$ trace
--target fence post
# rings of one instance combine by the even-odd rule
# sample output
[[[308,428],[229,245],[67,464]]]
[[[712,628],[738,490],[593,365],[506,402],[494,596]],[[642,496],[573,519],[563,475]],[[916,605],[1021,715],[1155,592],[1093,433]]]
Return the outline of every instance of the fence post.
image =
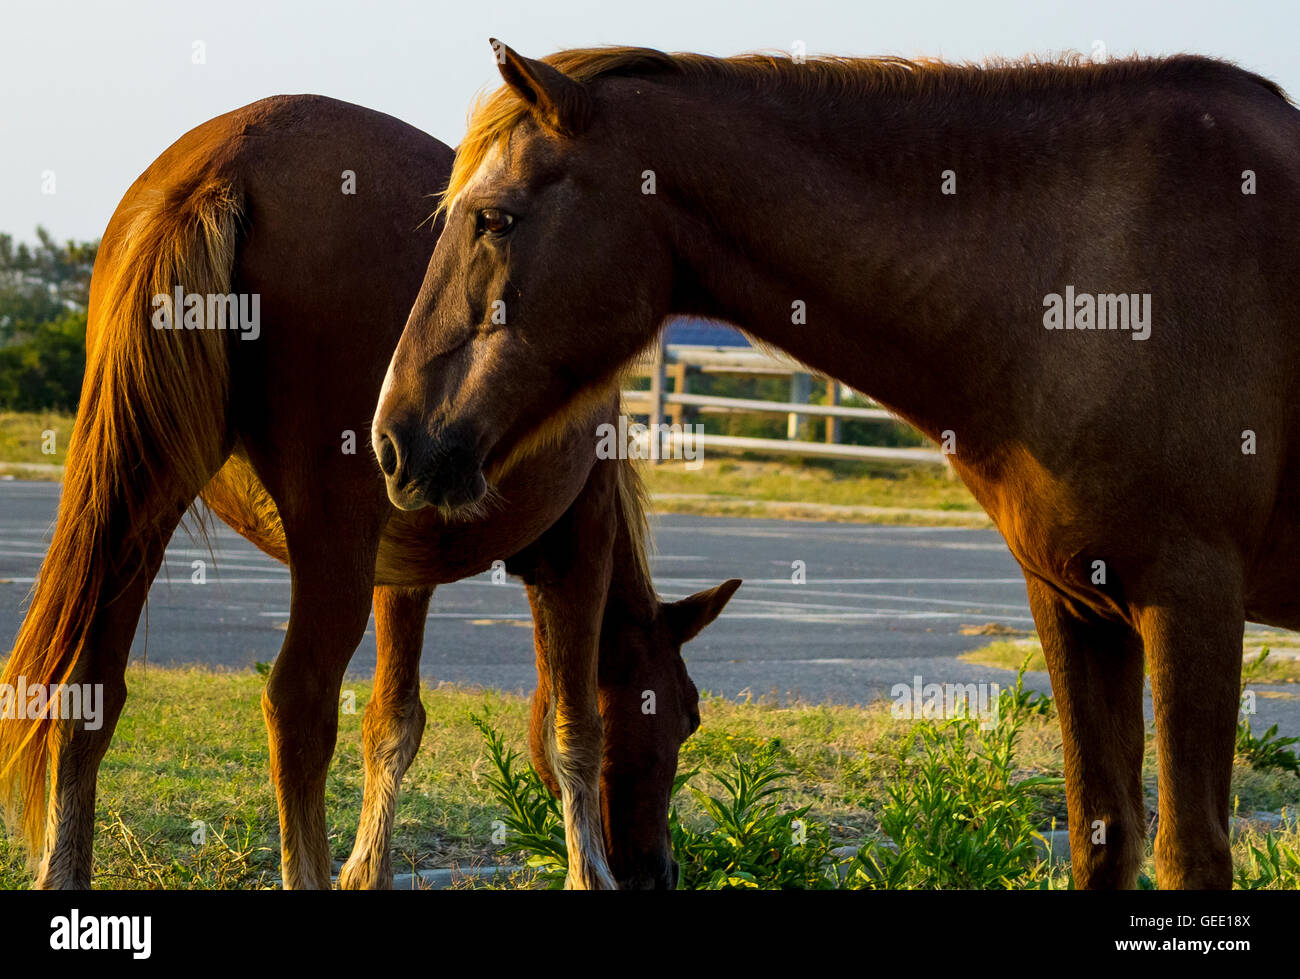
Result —
[[[674,383],[673,394],[684,394],[687,390],[687,363],[681,362],[672,364],[666,371],[667,376],[671,376]],[[665,410],[671,424],[684,426],[687,420],[686,412],[687,406],[679,404],[669,404]]]
[[[649,410],[649,436],[653,443],[658,437],[658,426],[662,424],[664,412],[666,341],[666,330],[656,342],[650,367]],[[652,451],[649,453],[653,464],[658,462],[659,451],[652,444]]]
[[[794,372],[791,376],[790,393],[790,401],[794,403],[806,404],[810,402],[811,386],[811,377],[808,373],[800,372]],[[787,439],[794,440],[799,439],[806,424],[807,416],[793,412],[788,414]]]
[[[837,444],[840,440],[840,419],[827,416],[825,440],[827,444]],[[827,406],[838,406],[840,402],[839,393],[839,382],[833,378],[827,376],[827,393],[826,402]]]

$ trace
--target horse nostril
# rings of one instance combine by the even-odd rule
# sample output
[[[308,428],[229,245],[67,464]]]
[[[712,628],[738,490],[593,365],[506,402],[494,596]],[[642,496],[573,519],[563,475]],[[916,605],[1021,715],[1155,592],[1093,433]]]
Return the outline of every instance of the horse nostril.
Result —
[[[378,460],[381,470],[385,476],[389,478],[393,477],[398,470],[399,464],[399,455],[395,444],[387,433],[381,433],[379,440]]]

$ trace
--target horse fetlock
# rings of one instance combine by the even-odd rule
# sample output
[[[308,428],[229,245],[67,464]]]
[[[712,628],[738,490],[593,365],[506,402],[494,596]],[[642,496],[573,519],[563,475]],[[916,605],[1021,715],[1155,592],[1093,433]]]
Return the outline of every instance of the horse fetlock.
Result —
[[[1140,824],[1132,819],[1107,817],[1094,814],[1077,825],[1071,825],[1071,862],[1075,877],[1075,886],[1081,889],[1130,889],[1136,886],[1138,872],[1141,862],[1145,834]]]
[[[1189,834],[1178,834],[1163,825],[1157,831],[1155,843],[1156,884],[1162,889],[1223,890],[1232,888],[1233,870],[1230,842],[1227,833],[1217,826],[1204,828],[1193,837]]]
[[[565,823],[566,845],[569,857],[569,870],[566,879],[566,889],[617,889],[615,878],[609,867],[605,851],[598,790],[593,791],[582,783],[564,782],[562,776],[562,809]]]
[[[569,842],[570,863],[565,882],[565,890],[618,890],[618,885],[602,852],[593,854]]]
[[[392,890],[394,885],[394,874],[387,848],[373,849],[367,845],[362,849],[362,841],[358,839],[358,846],[340,871],[338,883],[339,890]]]
[[[285,890],[331,890],[331,865],[327,850],[323,860],[316,854],[304,859],[299,859],[297,850],[282,848],[282,882]]]
[[[78,859],[73,855],[70,859],[63,854],[47,854],[42,858],[33,887],[40,890],[91,890],[91,866],[89,862]]]

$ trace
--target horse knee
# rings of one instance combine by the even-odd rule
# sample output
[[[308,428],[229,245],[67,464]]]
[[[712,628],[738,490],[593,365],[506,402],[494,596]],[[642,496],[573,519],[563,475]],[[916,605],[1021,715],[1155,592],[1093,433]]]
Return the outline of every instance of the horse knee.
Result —
[[[427,713],[417,691],[414,695],[395,702],[378,696],[368,704],[363,715],[363,741],[368,763],[381,763],[385,759],[392,759],[401,774],[414,758],[420,744],[427,721]]]
[[[558,707],[554,716],[554,752],[562,762],[561,767],[566,769],[595,767],[599,771],[603,737],[603,722],[598,710]]]
[[[262,693],[262,708],[271,744],[273,763],[278,751],[288,750],[298,768],[319,769],[327,767],[333,752],[337,735],[337,705],[332,698],[305,697],[300,691],[278,689],[272,678]]]

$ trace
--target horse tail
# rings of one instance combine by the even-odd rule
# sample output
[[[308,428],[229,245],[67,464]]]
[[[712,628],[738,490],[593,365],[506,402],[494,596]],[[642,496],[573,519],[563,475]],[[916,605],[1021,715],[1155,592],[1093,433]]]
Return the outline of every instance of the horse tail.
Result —
[[[26,615],[0,679],[13,689],[73,683],[90,667],[82,662],[97,614],[145,570],[149,553],[159,554],[179,519],[220,465],[226,447],[229,364],[226,334],[214,329],[180,329],[183,309],[173,309],[171,323],[159,319],[159,296],[172,296],[175,290],[208,295],[230,293],[242,199],[230,182],[204,173],[177,187],[136,189],[123,201],[101,244],[88,318],[86,369],[68,451],[56,526]],[[48,771],[70,730],[47,710],[38,717],[0,718],[0,804],[11,829],[21,811],[21,833],[33,855],[39,854],[46,816]]]

